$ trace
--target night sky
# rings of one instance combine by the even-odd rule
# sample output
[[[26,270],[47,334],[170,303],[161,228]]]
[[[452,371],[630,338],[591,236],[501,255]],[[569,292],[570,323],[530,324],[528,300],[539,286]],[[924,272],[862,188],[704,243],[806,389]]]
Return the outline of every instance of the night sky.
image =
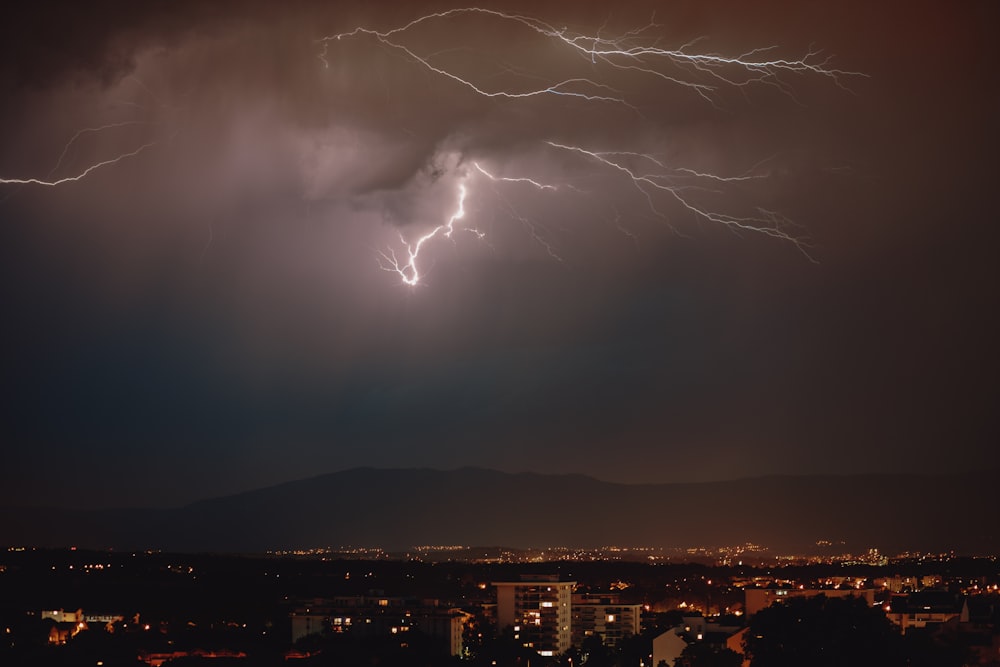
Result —
[[[623,59],[603,62],[521,22],[482,12],[453,13],[390,35],[392,45],[366,32],[323,43],[322,38],[360,27],[385,32],[455,5],[397,2],[37,2],[0,25],[0,179],[57,181],[119,156],[123,158],[59,185],[0,183],[0,440],[0,505],[169,506],[357,466],[449,468],[479,466],[515,472],[580,473],[620,482],[703,481],[782,473],[959,471],[998,466],[998,218],[995,205],[998,96],[994,35],[1000,12],[994,1],[934,2],[676,0],[646,3],[512,2],[479,6],[538,18],[561,33],[709,55],[766,60],[801,60],[846,74],[713,68],[646,60],[659,76]],[[418,285],[405,285],[389,261],[458,211],[460,186],[467,191],[455,232],[421,246]],[[601,154],[676,190],[638,189],[625,171],[562,145]],[[782,227],[751,231],[718,220],[759,218],[779,212]],[[523,98],[480,94],[546,90]]]

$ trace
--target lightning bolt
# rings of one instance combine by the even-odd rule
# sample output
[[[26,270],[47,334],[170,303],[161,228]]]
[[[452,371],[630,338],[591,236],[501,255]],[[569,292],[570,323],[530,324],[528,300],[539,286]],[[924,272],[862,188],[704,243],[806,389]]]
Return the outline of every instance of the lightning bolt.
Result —
[[[510,216],[520,222],[528,231],[533,240],[544,249],[550,257],[560,262],[564,261],[554,247],[539,231],[539,225],[520,213],[498,189],[494,189],[497,196],[507,209]],[[492,174],[485,169],[477,162],[473,162],[473,167],[492,182],[497,183],[508,183],[527,184],[541,191],[555,191],[559,188],[554,185],[542,183],[534,179],[526,177],[499,177]]]
[[[557,190],[556,186],[548,184],[543,184],[533,179],[525,177],[518,177],[514,178],[506,177],[498,177],[485,170],[478,162],[473,162],[473,167],[482,174],[491,180],[498,182],[521,183],[526,183],[531,185],[540,190]]]
[[[577,97],[590,102],[612,102],[632,106],[614,86],[585,76],[563,78],[544,86],[516,91],[487,88],[443,66],[432,62],[433,55],[422,56],[401,41],[407,33],[428,23],[465,15],[481,15],[520,25],[565,48],[591,65],[604,64],[617,71],[632,71],[689,89],[713,104],[716,91],[722,86],[745,87],[754,84],[770,85],[794,99],[792,88],[782,79],[783,75],[811,74],[827,78],[846,90],[846,79],[867,75],[833,68],[821,52],[812,49],[799,59],[769,58],[765,55],[777,50],[777,46],[758,48],[736,56],[707,53],[693,53],[688,51],[700,38],[675,49],[657,47],[658,39],[653,30],[661,26],[653,22],[617,37],[605,37],[572,32],[567,28],[558,28],[537,18],[478,7],[453,9],[427,14],[396,28],[384,31],[362,27],[318,39],[323,48],[318,57],[328,68],[331,43],[358,36],[370,37],[392,50],[399,52],[433,73],[449,79],[485,97],[521,98],[549,95]],[[691,81],[671,72],[676,69],[701,75],[708,81]]]
[[[63,150],[55,164],[46,177],[50,178],[59,168],[69,152],[70,149],[79,138],[87,134],[98,133],[108,130],[122,127],[138,125],[148,125],[149,121],[132,120],[114,123],[110,123],[97,127],[90,127],[79,130],[66,143]]]
[[[397,274],[405,285],[415,286],[423,279],[423,273],[418,266],[421,252],[426,244],[437,238],[451,238],[456,230],[456,223],[466,217],[465,203],[469,194],[469,184],[470,176],[466,175],[457,187],[457,207],[446,222],[436,226],[430,231],[409,243],[401,234],[400,241],[403,247],[399,252],[391,248],[378,251],[378,261],[381,268],[386,271]],[[554,259],[562,261],[555,248],[538,230],[538,225],[522,214],[497,190],[497,195],[504,204],[510,216],[523,224],[533,239]],[[541,191],[557,191],[559,186],[544,183],[528,177],[503,177],[494,175],[476,162],[471,162],[473,169],[493,183],[504,183],[525,184]],[[462,231],[469,232],[481,240],[485,239],[486,233],[471,227],[462,227]]]
[[[120,154],[115,157],[97,162],[87,167],[76,175],[50,180],[46,178],[0,178],[0,184],[36,185],[53,187],[71,182],[80,181],[96,170],[112,165],[136,156],[159,143],[155,141],[146,143],[131,151]]]
[[[628,152],[596,152],[577,146],[567,145],[549,141],[548,145],[554,148],[581,154],[625,175],[646,199],[650,209],[657,216],[666,219],[666,215],[656,207],[655,193],[665,193],[684,208],[702,219],[737,230],[753,232],[790,242],[811,261],[815,261],[808,252],[810,245],[804,240],[793,235],[788,231],[795,226],[789,219],[776,212],[758,207],[753,215],[737,216],[719,213],[698,205],[684,194],[686,190],[705,189],[701,186],[678,184],[672,180],[676,176],[668,171],[660,173],[641,173],[635,168],[627,165],[621,156],[640,158],[649,161],[665,170],[665,166],[651,155]],[[677,168],[674,172],[699,178],[725,182],[737,182],[761,177],[749,175],[726,177],[702,173],[686,168]]]
[[[28,178],[0,178],[0,184],[7,185],[37,185],[49,187],[55,187],[67,183],[79,181],[85,178],[94,171],[107,167],[136,156],[159,143],[159,141],[154,141],[143,144],[133,150],[119,154],[112,158],[102,160],[91,164],[75,175],[52,179],[53,175],[58,171],[69,154],[71,149],[81,137],[91,134],[100,134],[115,129],[132,126],[153,126],[155,122],[143,120],[126,120],[93,127],[88,127],[78,130],[65,144],[57,160],[46,176],[41,178],[34,177]],[[133,80],[141,86],[143,90],[155,100],[155,94],[140,80],[131,74],[127,78]]]
[[[458,198],[457,207],[446,222],[435,227],[429,232],[420,237],[414,242],[407,242],[401,235],[400,240],[405,247],[405,261],[399,259],[395,251],[391,249],[380,251],[380,265],[382,269],[398,274],[404,283],[411,286],[415,286],[420,282],[422,275],[417,264],[423,246],[439,235],[445,238],[450,238],[455,230],[455,223],[465,217],[465,202],[467,194],[467,189],[465,183],[459,183],[458,188]],[[469,231],[481,237],[477,230],[471,229]]]

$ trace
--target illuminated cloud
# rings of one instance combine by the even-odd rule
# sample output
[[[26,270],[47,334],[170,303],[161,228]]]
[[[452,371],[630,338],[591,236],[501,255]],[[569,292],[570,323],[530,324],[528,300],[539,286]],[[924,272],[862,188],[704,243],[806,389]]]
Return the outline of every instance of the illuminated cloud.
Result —
[[[452,14],[390,32],[441,8],[399,3],[172,3],[154,6],[110,1],[93,4],[43,3],[0,27],[0,272],[5,394],[12,397],[1,435],[13,452],[0,480],[11,496],[36,488],[45,452],[48,488],[103,488],[107,502],[172,502],[358,464],[484,465],[516,470],[581,471],[615,479],[705,479],[771,472],[915,469],[946,441],[956,460],[995,460],[986,378],[996,374],[992,317],[996,232],[983,175],[991,174],[992,74],[985,26],[994,25],[992,4],[967,11],[931,1],[900,9],[861,3],[623,3],[552,2]],[[416,287],[384,269],[455,214],[460,200],[464,214],[449,239],[442,231],[422,248]],[[630,45],[659,49],[642,62],[675,80],[635,69],[628,56],[602,53]],[[177,476],[147,485],[130,482],[152,467]],[[514,99],[483,91],[543,91]],[[713,57],[740,57],[759,64],[715,63]],[[679,64],[666,53],[709,58]]]

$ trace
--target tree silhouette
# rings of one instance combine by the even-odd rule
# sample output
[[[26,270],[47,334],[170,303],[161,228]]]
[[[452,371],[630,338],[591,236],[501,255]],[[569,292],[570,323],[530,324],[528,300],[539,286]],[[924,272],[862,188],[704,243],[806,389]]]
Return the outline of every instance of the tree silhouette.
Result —
[[[869,607],[862,598],[830,598],[821,595],[807,598],[792,598],[762,610],[752,618],[745,641],[745,648],[752,667],[869,667],[890,667],[907,664],[902,654],[899,634],[881,610]]]
[[[675,662],[675,667],[741,667],[743,660],[741,655],[727,648],[719,648],[704,642],[696,642],[687,646]]]

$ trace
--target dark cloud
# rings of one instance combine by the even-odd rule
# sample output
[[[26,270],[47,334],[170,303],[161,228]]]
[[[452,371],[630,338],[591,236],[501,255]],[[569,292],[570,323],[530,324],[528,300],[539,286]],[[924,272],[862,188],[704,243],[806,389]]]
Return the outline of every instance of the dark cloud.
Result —
[[[718,2],[507,5],[574,30],[621,32],[654,19],[665,44],[731,54],[775,43],[777,56],[799,56],[814,44],[845,70],[864,72],[845,91],[822,77],[790,76],[791,96],[769,86],[721,91],[714,107],[688,89],[568,57],[525,27],[480,16],[456,16],[413,32],[411,47],[494,85],[521,85],[578,71],[612,80],[636,108],[550,96],[521,100],[485,99],[364,35],[323,45],[316,40],[361,24],[389,29],[428,10],[408,3],[35,3],[0,33],[0,177],[67,175],[151,141],[143,153],[59,187],[0,185],[0,304],[3,326],[3,503],[33,503],[38,493],[66,491],[87,504],[173,503],[356,465],[492,466],[508,470],[573,471],[625,481],[713,479],[777,472],[945,469],[997,465],[991,384],[997,373],[995,230],[988,198],[998,104],[985,28],[997,18],[992,3],[768,3]],[[787,242],[710,223],[663,197],[660,218],[622,173],[545,142],[654,154],[666,163],[706,172],[767,175],[751,183],[716,183],[689,196],[725,214],[777,209],[796,222],[816,264]],[[465,222],[486,238],[462,230],[427,253],[422,284],[411,290],[379,265],[380,256],[452,215],[460,182],[470,183]],[[474,165],[502,178],[530,177],[559,189],[489,181]]]

